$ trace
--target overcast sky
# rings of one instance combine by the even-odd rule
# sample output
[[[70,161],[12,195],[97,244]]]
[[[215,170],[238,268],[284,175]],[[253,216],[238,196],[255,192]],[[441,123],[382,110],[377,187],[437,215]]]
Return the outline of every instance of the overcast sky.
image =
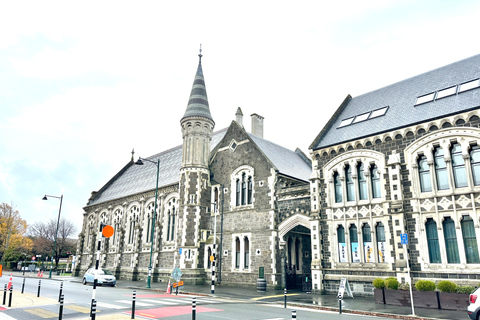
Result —
[[[137,156],[146,157],[181,144],[180,120],[186,108],[198,61],[198,50],[201,42],[203,51],[202,62],[211,112],[217,130],[227,127],[235,117],[237,106],[243,109],[245,128],[250,132],[250,114],[256,113],[264,117],[264,138],[293,150],[298,147],[307,153],[310,144],[347,95],[356,96],[479,53],[478,28],[480,1],[383,1],[247,1],[243,0],[201,1],[16,1],[0,0],[0,202],[14,203],[22,216],[30,224],[57,218],[59,201],[53,198],[48,201],[41,200],[44,194],[64,196],[62,215],[75,223],[80,231],[84,207],[92,191],[98,190],[130,160],[133,147]]]

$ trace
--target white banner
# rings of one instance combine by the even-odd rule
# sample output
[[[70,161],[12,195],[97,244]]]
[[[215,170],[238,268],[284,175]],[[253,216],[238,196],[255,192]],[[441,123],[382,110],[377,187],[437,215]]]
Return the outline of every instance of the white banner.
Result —
[[[348,262],[346,254],[346,243],[339,243],[339,262]]]

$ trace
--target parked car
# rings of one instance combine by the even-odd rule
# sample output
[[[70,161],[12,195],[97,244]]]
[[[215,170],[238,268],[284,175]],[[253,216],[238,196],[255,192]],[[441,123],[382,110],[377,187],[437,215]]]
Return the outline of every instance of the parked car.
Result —
[[[85,285],[88,283],[94,283],[95,273],[97,274],[97,284],[100,285],[106,285],[115,286],[116,284],[116,279],[115,277],[110,270],[106,269],[101,269],[95,270],[95,268],[89,268],[85,273],[83,277],[82,283]]]
[[[480,287],[470,294],[469,299],[470,304],[467,308],[467,312],[471,320],[479,320],[480,318]]]

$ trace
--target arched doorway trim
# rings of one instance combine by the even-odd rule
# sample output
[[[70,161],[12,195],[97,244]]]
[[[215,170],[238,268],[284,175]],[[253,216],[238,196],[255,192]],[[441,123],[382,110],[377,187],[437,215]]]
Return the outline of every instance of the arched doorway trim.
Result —
[[[309,229],[310,229],[310,221],[309,217],[306,216],[301,214],[296,214],[283,221],[279,226],[279,238],[284,241],[283,237],[291,230],[298,225],[301,225]]]

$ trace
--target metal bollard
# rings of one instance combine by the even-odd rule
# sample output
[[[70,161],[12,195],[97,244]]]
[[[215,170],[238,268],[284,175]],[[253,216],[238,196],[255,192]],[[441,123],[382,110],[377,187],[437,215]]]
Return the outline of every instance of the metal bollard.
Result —
[[[284,292],[284,308],[288,307],[287,306],[287,290],[285,287]]]
[[[39,280],[37,293],[37,297],[40,297],[41,281],[42,280]]]
[[[59,303],[62,295],[63,287],[63,280],[60,285],[60,288],[58,301]]]
[[[23,280],[21,293],[23,294],[24,293],[25,281],[25,277]]]
[[[192,298],[192,320],[195,320],[196,318],[196,298],[194,298],[196,297]]]
[[[292,310],[292,319],[296,319],[296,311],[294,310]]]
[[[95,320],[96,316],[96,301],[97,300],[93,299],[91,305],[91,311],[90,316],[91,314],[91,320]]]
[[[7,304],[6,303],[7,286],[7,284],[5,284],[4,289],[3,301],[3,305]]]
[[[64,294],[60,295],[60,299],[59,300],[60,304],[59,311],[59,318],[57,319],[62,320],[63,316],[63,309],[64,299],[64,295],[62,295]]]
[[[8,307],[11,307],[13,290],[13,283],[10,287],[9,300]]]
[[[343,299],[339,298],[339,314],[342,314],[342,300]]]
[[[135,308],[136,296],[136,292],[134,289],[132,299],[132,308],[131,319],[135,319]]]

